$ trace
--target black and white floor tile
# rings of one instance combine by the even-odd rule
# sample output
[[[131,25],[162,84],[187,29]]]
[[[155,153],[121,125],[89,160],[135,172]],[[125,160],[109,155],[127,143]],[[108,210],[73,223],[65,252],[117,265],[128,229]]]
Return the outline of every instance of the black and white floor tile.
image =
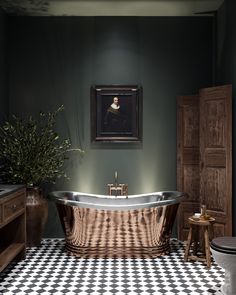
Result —
[[[0,274],[0,294],[8,295],[45,294],[43,295],[51,294],[86,295],[90,294],[95,295],[151,295],[166,294],[171,295],[178,294],[182,295],[187,294],[191,295],[204,294],[221,294],[219,290],[224,278],[224,271],[214,263],[210,269],[207,269],[205,265],[199,262],[188,262],[184,263],[183,258],[184,249],[183,244],[176,240],[171,240],[171,255],[153,259],[131,258],[127,259],[121,258],[112,259],[92,258],[76,258],[67,254],[64,250],[64,241],[61,239],[45,239],[42,243],[41,247],[27,249],[27,256],[25,260],[12,264]]]

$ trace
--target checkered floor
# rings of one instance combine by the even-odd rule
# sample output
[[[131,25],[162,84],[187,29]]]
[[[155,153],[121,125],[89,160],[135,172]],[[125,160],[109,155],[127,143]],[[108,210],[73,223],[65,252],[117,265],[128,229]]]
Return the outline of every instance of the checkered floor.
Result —
[[[64,241],[61,239],[44,239],[40,248],[35,248],[27,249],[27,256],[25,260],[17,263],[12,263],[5,271],[0,274],[0,294],[8,295],[15,294],[21,295],[28,294],[51,294],[86,295],[90,294],[95,295],[123,295],[127,294],[132,295],[183,294],[221,294],[219,288],[222,283],[224,276],[224,271],[215,264],[208,270],[205,265],[199,262],[183,262],[183,246],[178,240],[171,240],[171,255],[153,259],[130,258],[104,259],[79,259],[68,255],[64,250]]]

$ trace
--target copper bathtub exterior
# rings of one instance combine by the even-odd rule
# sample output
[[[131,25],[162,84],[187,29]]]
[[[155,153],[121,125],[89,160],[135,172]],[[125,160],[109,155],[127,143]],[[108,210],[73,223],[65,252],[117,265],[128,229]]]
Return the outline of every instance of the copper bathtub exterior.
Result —
[[[128,199],[119,199],[106,196],[99,196],[70,192],[52,192],[51,197],[55,199],[62,226],[65,234],[66,249],[70,254],[81,257],[153,257],[168,254],[170,250],[169,242],[179,203],[186,194],[178,192],[164,192],[145,195],[130,196]]]

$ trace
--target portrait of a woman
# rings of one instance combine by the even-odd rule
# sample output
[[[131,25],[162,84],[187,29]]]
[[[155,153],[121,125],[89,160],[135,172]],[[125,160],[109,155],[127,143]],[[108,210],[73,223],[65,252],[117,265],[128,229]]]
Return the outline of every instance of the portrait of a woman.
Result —
[[[131,141],[135,142],[141,141],[142,105],[142,90],[141,86],[135,85],[131,85],[127,86],[123,85],[96,85],[91,87],[91,135],[92,141],[131,142]]]
[[[105,115],[104,122],[104,128],[106,131],[117,132],[122,132],[127,131],[127,127],[128,123],[126,114],[123,111],[122,113],[122,109],[119,103],[119,98],[116,96],[115,96],[112,103],[108,108]]]

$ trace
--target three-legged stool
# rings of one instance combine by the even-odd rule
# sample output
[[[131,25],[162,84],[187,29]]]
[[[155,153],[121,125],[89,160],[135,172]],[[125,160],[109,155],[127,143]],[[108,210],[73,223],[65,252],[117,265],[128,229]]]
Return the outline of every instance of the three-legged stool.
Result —
[[[215,219],[211,217],[210,219],[206,220],[195,220],[190,217],[188,220],[190,226],[184,257],[184,261],[192,260],[206,262],[208,268],[212,267],[211,266],[211,257],[209,241],[209,228],[215,220]],[[200,231],[202,228],[204,241],[203,249],[204,255],[200,256],[198,254],[198,245],[201,244],[200,241]],[[189,248],[193,245],[193,249]],[[190,250],[192,250],[193,253],[190,253]]]

